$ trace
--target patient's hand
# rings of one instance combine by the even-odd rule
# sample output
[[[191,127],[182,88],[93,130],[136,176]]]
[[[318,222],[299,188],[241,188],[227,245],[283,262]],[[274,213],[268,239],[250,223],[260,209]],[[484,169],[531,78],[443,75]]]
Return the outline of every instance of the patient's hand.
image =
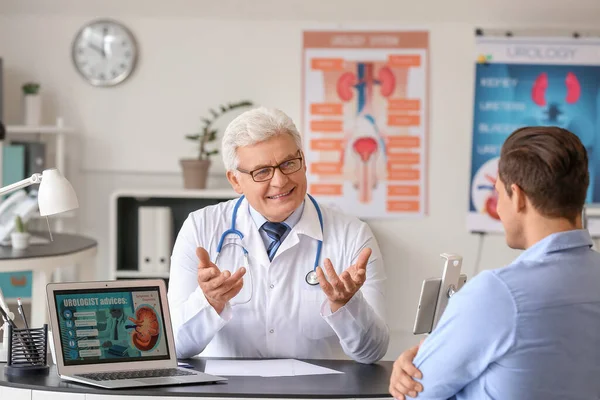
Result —
[[[423,389],[422,385],[414,380],[413,377],[418,379],[422,378],[421,372],[413,365],[413,361],[423,340],[422,340],[420,344],[410,348],[401,354],[398,359],[394,362],[392,374],[390,380],[389,392],[396,399],[404,400],[406,396],[417,397],[417,392],[421,392]]]

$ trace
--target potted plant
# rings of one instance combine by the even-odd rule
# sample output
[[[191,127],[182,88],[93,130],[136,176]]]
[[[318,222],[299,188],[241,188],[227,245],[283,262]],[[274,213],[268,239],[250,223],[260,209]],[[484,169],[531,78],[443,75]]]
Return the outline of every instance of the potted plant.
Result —
[[[23,92],[24,110],[24,124],[31,126],[37,126],[41,125],[41,97],[39,92],[40,90],[40,84],[33,82],[27,82],[22,87]]]
[[[22,250],[27,248],[29,244],[30,235],[27,231],[24,223],[18,214],[15,218],[15,231],[11,233],[11,237],[12,245],[13,249],[18,250]]]
[[[210,109],[210,116],[202,118],[203,126],[199,133],[185,135],[186,139],[193,141],[198,145],[198,157],[191,159],[181,159],[180,163],[183,171],[184,189],[204,189],[206,186],[206,181],[211,162],[210,157],[218,153],[219,149],[209,149],[207,144],[217,139],[218,129],[214,128],[214,123],[222,116],[232,111],[245,107],[249,107],[254,104],[250,101],[245,100],[235,103],[230,103],[226,105],[221,105],[217,111]]]

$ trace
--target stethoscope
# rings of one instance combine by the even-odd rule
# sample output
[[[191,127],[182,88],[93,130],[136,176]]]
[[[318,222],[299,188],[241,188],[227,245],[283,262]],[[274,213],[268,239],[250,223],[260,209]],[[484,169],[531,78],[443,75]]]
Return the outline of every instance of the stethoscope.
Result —
[[[245,196],[241,196],[236,203],[233,211],[231,228],[223,232],[217,246],[217,253],[214,264],[218,265],[218,260],[223,247],[229,245],[233,245],[241,247],[243,254],[246,270],[249,271],[251,280],[252,280],[252,274],[251,269],[249,266],[249,257],[247,249],[243,245],[233,242],[228,243],[224,245],[224,242],[227,236],[232,234],[238,236],[240,240],[245,236],[240,231],[236,229],[236,221],[239,208]],[[319,263],[323,242],[322,240],[318,240],[317,250],[313,268],[306,275],[305,279],[308,284],[313,286],[319,284],[316,269]],[[307,195],[310,199],[315,207],[319,220],[322,233],[323,233],[323,219],[321,211],[315,199],[311,195]]]

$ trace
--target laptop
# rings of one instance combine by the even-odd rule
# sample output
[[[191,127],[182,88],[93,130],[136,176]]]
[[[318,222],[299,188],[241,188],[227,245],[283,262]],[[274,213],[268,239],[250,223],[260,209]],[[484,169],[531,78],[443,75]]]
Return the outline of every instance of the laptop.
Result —
[[[163,280],[145,280],[124,280],[100,282],[62,283],[51,283],[46,286],[55,358],[58,374],[63,379],[109,389],[218,382],[228,379],[189,369],[178,367],[165,285]]]

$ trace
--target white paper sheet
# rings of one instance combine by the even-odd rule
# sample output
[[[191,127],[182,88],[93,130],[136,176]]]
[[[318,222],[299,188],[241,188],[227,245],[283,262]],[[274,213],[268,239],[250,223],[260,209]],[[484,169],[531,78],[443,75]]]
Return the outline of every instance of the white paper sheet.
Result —
[[[214,360],[210,359],[206,361],[205,373],[221,376],[252,376],[271,377],[292,376],[311,375],[334,374],[339,374],[344,373],[339,371],[315,365],[305,362],[293,359],[255,360]]]

